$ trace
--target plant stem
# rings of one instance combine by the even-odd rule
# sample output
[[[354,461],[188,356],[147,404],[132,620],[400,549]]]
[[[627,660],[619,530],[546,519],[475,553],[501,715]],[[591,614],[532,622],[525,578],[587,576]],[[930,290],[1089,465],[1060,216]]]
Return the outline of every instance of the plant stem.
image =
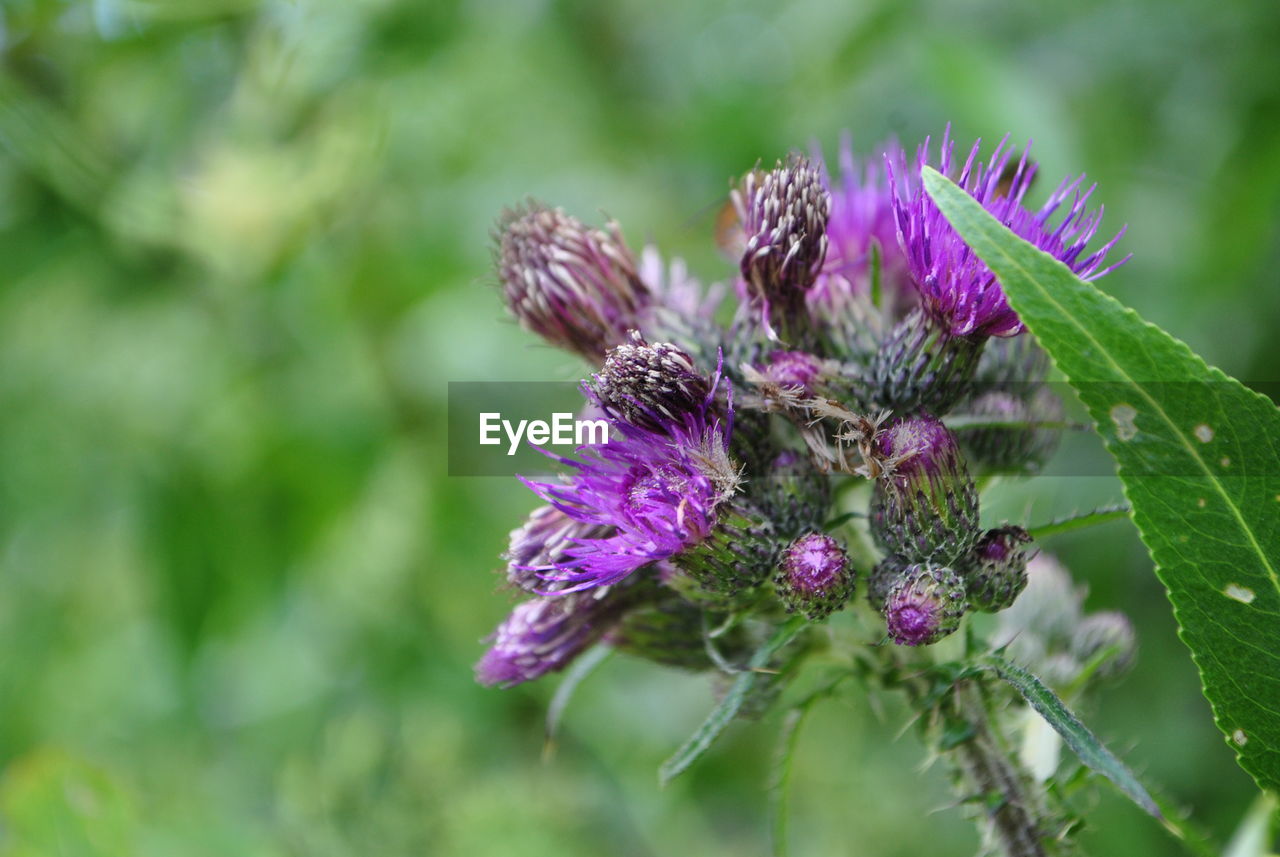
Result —
[[[1046,813],[1034,793],[1034,785],[1003,746],[991,713],[982,696],[982,690],[977,682],[967,680],[957,683],[953,696],[954,711],[972,730],[972,737],[957,746],[954,751],[969,784],[979,793],[985,807],[989,833],[1007,857],[1045,857],[1059,852],[1044,821]]]

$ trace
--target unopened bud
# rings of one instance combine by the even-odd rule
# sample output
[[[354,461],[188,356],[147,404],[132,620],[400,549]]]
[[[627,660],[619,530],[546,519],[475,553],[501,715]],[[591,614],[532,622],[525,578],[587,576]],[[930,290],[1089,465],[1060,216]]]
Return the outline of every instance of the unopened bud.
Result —
[[[811,621],[819,621],[842,607],[853,594],[855,583],[855,572],[842,547],[832,537],[819,533],[811,533],[796,540],[784,551],[775,580],[778,595],[789,612],[800,612]]]
[[[872,534],[887,551],[911,561],[930,561],[952,564],[964,557],[977,539],[979,514],[977,492],[952,433],[938,419],[923,415],[899,420],[877,435],[876,452],[885,465],[873,493],[870,520]]]
[[[830,478],[814,467],[802,456],[790,450],[786,450],[776,456],[764,471],[763,475],[755,479],[749,486],[762,510],[772,522],[779,537],[784,539],[795,538],[806,532],[820,528],[825,522],[831,506]]]
[[[890,589],[885,600],[884,613],[890,638],[899,645],[919,646],[932,644],[957,630],[967,607],[965,588],[959,575],[948,567],[925,563],[909,566]]]
[[[508,308],[524,327],[540,335],[550,343],[577,353],[598,366],[608,349],[623,342],[628,330],[635,327],[638,313],[651,302],[650,292],[638,276],[634,259],[614,222],[601,229],[592,229],[562,211],[534,202],[506,213],[496,227],[497,263]]]
[[[793,341],[806,314],[805,295],[821,269],[827,249],[826,227],[830,209],[830,195],[824,185],[820,171],[805,158],[793,157],[769,172],[752,171],[731,195],[746,240],[740,266],[753,305],[759,312],[770,337]]]
[[[916,309],[890,330],[872,359],[869,373],[873,397],[880,405],[902,415],[925,411],[941,415],[946,413],[970,392],[984,342],[981,337],[953,335],[922,310]]]
[[[1025,588],[1028,580],[1027,570],[1028,554],[1025,546],[1032,541],[1026,530],[1016,526],[1006,526],[987,531],[981,536],[962,567],[970,602],[976,610],[994,613],[1010,607]]]
[[[610,350],[601,371],[593,375],[590,386],[598,403],[605,411],[634,426],[652,431],[665,432],[674,424],[681,424],[688,415],[699,412],[706,408],[712,393],[711,381],[696,368],[691,356],[670,343],[647,343],[638,332],[631,331],[630,341]]]

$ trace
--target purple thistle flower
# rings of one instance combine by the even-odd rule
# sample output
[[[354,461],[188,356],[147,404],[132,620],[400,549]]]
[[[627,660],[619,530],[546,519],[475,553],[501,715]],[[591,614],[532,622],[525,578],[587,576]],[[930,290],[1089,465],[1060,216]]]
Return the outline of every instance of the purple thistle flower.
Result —
[[[603,587],[587,592],[577,592],[555,597],[536,597],[518,605],[489,638],[492,644],[475,667],[476,677],[481,684],[507,687],[535,679],[549,672],[562,668],[612,628],[633,600],[622,593]]]
[[[611,527],[611,535],[593,538],[574,538],[564,552],[568,559],[528,568],[566,593],[617,583],[646,565],[674,557],[706,540],[717,527],[719,506],[736,492],[740,477],[727,452],[734,418],[731,399],[722,418],[714,397],[721,378],[718,373],[708,386],[707,397],[692,410],[659,417],[653,426],[638,426],[619,420],[614,424],[621,436],[605,444],[579,448],[580,461],[546,453],[575,471],[558,482],[541,482],[520,478],[533,492],[572,519],[591,527]]]
[[[639,314],[652,302],[652,295],[638,276],[635,260],[623,240],[617,224],[611,221],[604,229],[592,229],[560,210],[535,202],[504,213],[495,233],[497,244],[496,262],[509,309],[522,325],[557,346],[575,352],[596,364],[603,359],[608,349],[624,341],[627,331],[635,326]]]
[[[887,551],[912,561],[931,560],[952,563],[965,556],[978,537],[979,506],[976,489],[953,434],[940,420],[927,414],[895,421],[876,435],[875,450],[884,466],[873,493],[870,520],[872,535]]]
[[[910,287],[906,261],[898,242],[896,221],[886,161],[905,167],[905,155],[895,143],[884,145],[882,156],[862,163],[853,154],[850,137],[846,134],[842,137],[838,159],[840,170],[839,180],[834,182],[824,166],[824,179],[831,192],[830,214],[827,225],[828,248],[824,264],[809,295],[811,307],[816,310],[839,304],[854,296],[866,296],[870,290],[870,251],[873,242],[880,247],[882,280],[892,286]]]
[[[529,593],[539,593],[556,587],[550,586],[530,569],[549,566],[568,559],[565,550],[581,539],[598,538],[608,535],[611,528],[586,523],[572,518],[552,505],[543,505],[533,510],[523,525],[511,531],[508,551],[503,555],[507,562],[506,576],[509,583]]]
[[[814,532],[801,537],[788,546],[783,554],[775,583],[779,596],[788,610],[801,612],[812,621],[819,621],[844,605],[852,595],[855,583],[854,571],[842,547],[830,536]]]
[[[933,319],[953,336],[1012,336],[1025,328],[1008,304],[993,274],[961,238],[923,189],[919,173],[930,161],[928,140],[919,149],[907,191],[894,181],[894,159],[886,157],[899,240],[924,306]],[[978,161],[980,141],[976,142],[958,171],[949,126],[942,142],[937,169],[974,197],[987,211],[1018,235],[1067,265],[1075,274],[1088,281],[1102,276],[1129,259],[1103,268],[1107,253],[1124,233],[1124,229],[1095,252],[1085,255],[1085,249],[1099,228],[1103,210],[1088,211],[1088,201],[1095,186],[1084,187],[1084,175],[1064,180],[1041,208],[1032,212],[1022,204],[1037,169],[1025,150],[1015,163],[1006,135],[985,166]],[[1049,221],[1065,206],[1065,214],[1055,226]]]

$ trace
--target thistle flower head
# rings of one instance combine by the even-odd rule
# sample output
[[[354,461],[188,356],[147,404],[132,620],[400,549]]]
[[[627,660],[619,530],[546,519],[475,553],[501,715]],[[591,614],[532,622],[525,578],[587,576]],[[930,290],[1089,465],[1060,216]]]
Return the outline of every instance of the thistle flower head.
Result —
[[[750,300],[770,338],[779,338],[775,327],[781,327],[783,334],[789,336],[805,311],[806,294],[821,269],[827,250],[826,228],[830,209],[830,195],[824,185],[821,174],[807,159],[793,156],[785,164],[780,162],[772,171],[751,171],[731,194],[746,241],[739,266]]]
[[[597,640],[621,615],[626,602],[607,587],[565,595],[536,597],[518,605],[489,638],[491,645],[475,668],[477,680],[483,684],[507,687],[534,679],[563,667]]]
[[[875,452],[883,463],[883,471],[874,490],[870,518],[872,534],[886,550],[911,561],[930,560],[949,564],[963,558],[978,536],[978,500],[975,486],[952,433],[940,420],[927,415],[898,419],[875,437]]]
[[[577,539],[563,551],[569,559],[531,568],[544,580],[565,585],[561,591],[569,592],[616,583],[646,565],[675,556],[707,539],[716,527],[720,505],[737,491],[739,475],[728,454],[733,412],[730,400],[723,418],[711,407],[719,377],[710,382],[708,397],[699,407],[653,429],[617,421],[620,437],[605,444],[579,448],[580,460],[548,454],[573,470],[559,482],[521,480],[541,498],[573,519],[589,526],[610,528],[610,536]]]
[[[896,420],[876,436],[877,451],[882,458],[892,462],[892,477],[903,484],[909,479],[951,473],[964,466],[958,447],[952,432],[937,418],[927,415],[921,415]]]
[[[867,296],[871,289],[871,247],[878,246],[881,282],[890,288],[896,296],[901,285],[910,288],[905,259],[899,246],[891,191],[885,160],[905,166],[905,156],[900,147],[892,143],[882,147],[882,155],[863,162],[854,156],[850,138],[846,135],[842,138],[838,156],[839,178],[833,178],[822,168],[831,193],[830,211],[827,227],[828,249],[824,263],[810,296],[811,303],[822,308],[856,295]],[[899,169],[897,176],[905,179],[905,169]]]
[[[1032,539],[1025,529],[1015,526],[1005,526],[989,530],[982,534],[963,567],[963,571],[970,602],[976,609],[986,612],[997,612],[1010,607],[1026,587],[1028,579],[1027,568],[1029,553],[1026,547]]]
[[[1105,258],[1124,230],[1094,252],[1084,253],[1099,227],[1103,210],[1090,211],[1088,205],[1094,186],[1084,186],[1084,176],[1065,179],[1038,210],[1024,208],[1024,198],[1037,169],[1025,150],[1016,162],[1006,136],[984,166],[978,159],[980,140],[974,144],[962,165],[957,159],[949,128],[943,139],[939,159],[932,163],[928,140],[919,150],[910,180],[910,189],[905,191],[890,180],[899,239],[924,306],[939,325],[955,336],[1010,336],[1024,329],[989,269],[966,244],[924,190],[919,175],[924,166],[934,163],[940,172],[955,181],[997,219],[1018,235],[1067,265],[1076,274],[1087,281],[1100,277],[1124,261],[1103,268]],[[894,162],[886,160],[887,170],[894,176]],[[1061,208],[1065,212],[1055,225],[1052,221]]]
[[[593,375],[588,385],[590,395],[606,414],[634,426],[656,432],[665,432],[670,425],[682,424],[690,417],[705,414],[712,396],[712,381],[696,369],[691,356],[670,343],[647,343],[638,332],[631,331],[630,341],[611,349],[601,371]]]
[[[800,612],[812,621],[819,621],[844,605],[852,595],[855,583],[854,571],[843,548],[830,536],[815,532],[801,537],[790,544],[783,553],[775,583],[779,595],[788,610]]]
[[[615,222],[602,229],[591,228],[560,210],[532,202],[503,214],[495,233],[497,245],[496,262],[508,308],[524,327],[540,335],[550,343],[574,352],[597,364],[610,348],[624,341],[627,331],[636,326],[637,315],[652,301],[651,293],[638,276],[635,262]]]
[[[503,555],[507,562],[506,576],[509,583],[527,592],[536,593],[556,589],[555,583],[549,586],[533,569],[553,566],[570,558],[565,551],[582,539],[602,538],[612,532],[610,527],[591,524],[573,518],[554,506],[544,505],[535,509],[523,525],[511,531],[508,551]]]
[[[908,566],[890,588],[885,598],[884,613],[889,635],[896,644],[913,646],[933,644],[956,630],[967,608],[964,585],[959,576],[949,567],[925,563]]]

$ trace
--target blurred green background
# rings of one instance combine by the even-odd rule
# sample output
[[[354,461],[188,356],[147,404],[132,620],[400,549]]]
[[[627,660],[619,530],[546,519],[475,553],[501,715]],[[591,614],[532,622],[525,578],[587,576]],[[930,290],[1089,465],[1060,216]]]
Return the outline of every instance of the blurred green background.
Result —
[[[692,773],[662,792],[654,771],[712,704],[704,682],[618,657],[580,689],[553,760],[542,761],[542,714],[555,681],[503,692],[478,688],[470,675],[484,636],[511,605],[494,576],[507,533],[535,503],[513,479],[447,477],[443,414],[448,380],[571,380],[582,370],[506,321],[490,273],[489,228],[502,206],[534,194],[588,219],[617,216],[633,245],[652,238],[711,280],[725,271],[711,247],[712,214],[733,174],[815,140],[830,153],[844,128],[864,152],[892,134],[909,146],[953,121],[959,138],[1029,137],[1048,177],[1087,170],[1134,259],[1104,286],[1229,372],[1252,382],[1274,380],[1280,256],[1280,12],[1273,1],[1203,3],[1196,0],[1011,4],[964,0],[678,2],[674,0],[2,0],[0,25],[0,855],[754,855],[768,852],[763,787],[776,720],[738,726]],[[1123,522],[1049,544],[1091,588],[1089,607],[1128,610],[1142,640],[1138,669],[1084,712],[1096,731],[1222,838],[1235,826],[1253,792],[1215,729],[1148,559]],[[796,854],[971,855],[978,840],[951,804],[942,765],[931,767],[891,701],[884,718],[852,693],[818,711],[803,736],[794,779]],[[1106,789],[1098,789],[1084,843],[1093,854],[1170,854],[1167,835]],[[1042,477],[984,511],[1037,519],[1120,494],[1112,478]]]

